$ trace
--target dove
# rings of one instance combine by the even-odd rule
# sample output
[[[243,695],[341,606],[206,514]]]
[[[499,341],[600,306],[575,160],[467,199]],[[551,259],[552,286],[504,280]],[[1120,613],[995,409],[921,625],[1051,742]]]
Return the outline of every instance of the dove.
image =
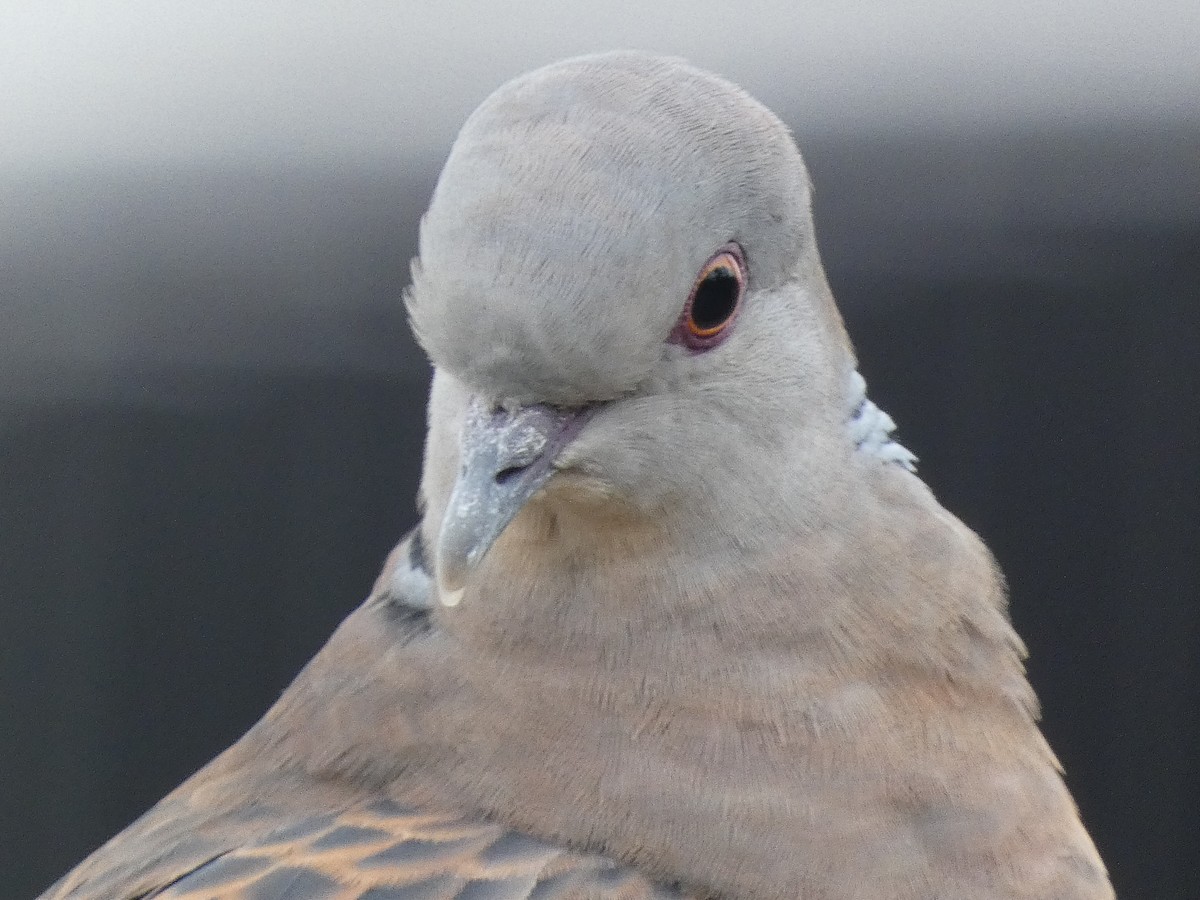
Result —
[[[53,886],[45,898],[805,898],[811,900],[951,898],[1112,898],[1107,874],[1042,733],[998,566],[980,539],[934,499],[886,414],[871,402],[816,250],[809,175],[791,134],[775,115],[732,84],[675,59],[620,51],[559,62],[504,84],[468,118],[450,152],[423,220],[406,303],[413,330],[434,366],[417,526],[393,551],[371,593],[249,733]]]

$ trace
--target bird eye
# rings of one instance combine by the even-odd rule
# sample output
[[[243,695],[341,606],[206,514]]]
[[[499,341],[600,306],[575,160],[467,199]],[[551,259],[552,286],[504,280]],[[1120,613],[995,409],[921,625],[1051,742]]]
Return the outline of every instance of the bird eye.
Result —
[[[680,321],[673,336],[676,341],[696,350],[710,349],[722,340],[739,310],[746,283],[746,267],[741,248],[734,244],[729,244],[711,257],[701,270],[692,289]]]

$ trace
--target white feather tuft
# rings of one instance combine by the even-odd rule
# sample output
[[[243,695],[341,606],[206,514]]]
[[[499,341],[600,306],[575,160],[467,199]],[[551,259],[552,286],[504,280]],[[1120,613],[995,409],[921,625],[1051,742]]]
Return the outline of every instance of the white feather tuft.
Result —
[[[851,375],[850,394],[850,405],[853,412],[848,425],[851,439],[858,450],[890,463],[895,463],[912,472],[916,472],[917,456],[893,439],[890,434],[897,428],[893,418],[867,398],[865,380],[857,370]]]

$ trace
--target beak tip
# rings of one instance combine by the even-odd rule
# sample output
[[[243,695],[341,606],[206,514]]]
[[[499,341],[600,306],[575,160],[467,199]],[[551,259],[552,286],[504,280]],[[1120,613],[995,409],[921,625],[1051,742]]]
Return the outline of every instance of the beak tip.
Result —
[[[461,587],[454,589],[443,589],[439,590],[439,598],[441,603],[444,607],[451,608],[458,606],[464,595],[465,589]]]
[[[436,582],[439,596],[442,605],[449,607],[458,605],[464,592],[466,578],[469,571],[466,558],[458,558],[451,560],[447,560],[445,554],[441,554],[438,561]]]

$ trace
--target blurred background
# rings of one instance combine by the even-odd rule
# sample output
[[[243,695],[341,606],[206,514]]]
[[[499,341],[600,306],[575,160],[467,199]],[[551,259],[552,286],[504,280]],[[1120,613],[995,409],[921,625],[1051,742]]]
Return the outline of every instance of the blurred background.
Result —
[[[1123,898],[1200,897],[1196,848],[1200,720],[1200,60],[1200,4],[885,2],[521,3],[15,2],[0,1],[0,864],[0,895],[30,897],[250,726],[368,588],[391,544],[413,521],[428,368],[408,334],[400,301],[420,214],[459,123],[494,86],[525,69],[574,53],[630,46],[682,55],[739,82],[791,124],[811,166],[822,251],[876,402],[892,413],[940,499],[986,537],[1006,572],[1050,739]]]

